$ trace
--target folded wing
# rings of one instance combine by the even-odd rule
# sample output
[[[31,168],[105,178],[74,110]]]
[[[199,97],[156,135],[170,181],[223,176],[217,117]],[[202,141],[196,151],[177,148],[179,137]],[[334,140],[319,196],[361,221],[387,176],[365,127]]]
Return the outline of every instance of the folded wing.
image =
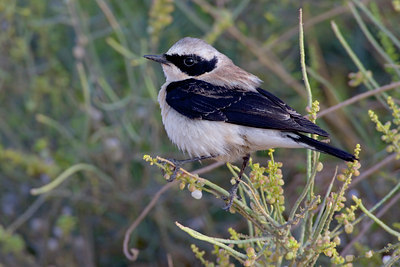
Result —
[[[316,125],[304,117],[271,93],[261,89],[257,89],[258,92],[249,91],[238,88],[227,88],[220,86],[216,86],[200,80],[194,79],[189,79],[170,83],[167,87],[167,94],[166,99],[167,103],[179,113],[192,119],[200,119],[214,121],[221,121],[246,126],[259,128],[283,130],[293,132],[300,132],[316,134],[323,136],[328,136],[328,133],[321,129]]]

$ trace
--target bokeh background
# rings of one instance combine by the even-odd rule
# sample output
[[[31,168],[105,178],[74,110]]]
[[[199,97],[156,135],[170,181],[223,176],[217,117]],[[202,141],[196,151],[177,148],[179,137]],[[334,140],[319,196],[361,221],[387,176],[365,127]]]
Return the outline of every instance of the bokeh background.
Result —
[[[180,38],[190,36],[205,39],[243,68],[257,75],[264,81],[263,88],[271,91],[297,110],[305,114],[307,101],[301,73],[298,34],[298,10],[303,7],[307,66],[314,99],[319,99],[322,110],[369,89],[358,69],[336,37],[331,27],[331,21],[335,21],[355,54],[380,87],[398,80],[400,53],[368,17],[358,9],[363,22],[380,45],[396,64],[390,64],[366,38],[349,7],[349,1],[316,1],[182,0],[125,1],[113,0],[50,0],[46,1],[0,0],[0,266],[166,266],[173,261],[175,267],[199,265],[190,249],[191,242],[210,252],[213,246],[196,241],[175,226],[175,220],[211,236],[228,237],[227,227],[246,232],[246,221],[238,215],[225,212],[221,209],[223,202],[207,194],[200,200],[193,199],[187,190],[182,191],[176,186],[166,191],[131,236],[130,246],[141,250],[136,263],[129,262],[122,253],[122,244],[125,231],[166,182],[159,169],[143,161],[143,154],[181,159],[185,157],[169,141],[163,128],[156,94],[165,80],[159,64],[146,61],[142,55],[163,53]],[[393,154],[386,151],[386,146],[367,113],[371,108],[385,121],[391,119],[391,113],[378,98],[371,97],[329,114],[318,120],[320,126],[331,133],[333,145],[352,151],[357,143],[361,144],[361,178],[351,188],[351,193],[362,197],[366,206],[371,207],[399,182],[399,165]],[[305,183],[305,150],[276,149],[275,158],[283,163],[287,205],[291,205]],[[342,249],[355,237],[359,240],[348,251],[380,250],[389,242],[397,242],[394,238],[366,220],[352,235],[343,235]],[[395,36],[400,37],[400,5],[398,0],[362,1],[376,18]],[[339,160],[322,154],[324,169],[317,177],[316,192],[323,195],[336,167],[345,165]],[[201,175],[228,189],[231,175],[224,165]],[[400,218],[398,195],[380,216],[387,224],[395,227]],[[31,189],[47,184],[64,173],[66,179],[57,187],[40,195],[31,195]],[[266,152],[258,152],[252,156],[262,164],[266,162]],[[208,161],[187,166],[189,171],[212,163]],[[367,262],[372,266],[380,265],[381,255]],[[388,92],[397,101],[399,89]],[[357,235],[367,226],[364,235]]]

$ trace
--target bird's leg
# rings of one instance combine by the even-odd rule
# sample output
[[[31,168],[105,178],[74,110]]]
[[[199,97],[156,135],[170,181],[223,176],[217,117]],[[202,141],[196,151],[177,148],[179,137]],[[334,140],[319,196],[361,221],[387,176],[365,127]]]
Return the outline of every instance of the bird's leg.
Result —
[[[189,159],[182,160],[168,159],[171,163],[175,165],[174,169],[172,174],[168,180],[168,182],[170,182],[174,181],[177,175],[179,170],[184,164],[202,160],[217,157],[213,155],[208,155],[210,156],[205,156],[197,157]]]
[[[233,201],[237,196],[237,192],[239,184],[245,169],[248,163],[250,156],[250,154],[247,154],[247,155],[243,157],[243,161],[242,166],[239,173],[237,178],[236,179],[235,183],[229,191],[229,197],[227,198],[228,202],[227,203],[223,209],[227,211],[230,209],[233,203]]]

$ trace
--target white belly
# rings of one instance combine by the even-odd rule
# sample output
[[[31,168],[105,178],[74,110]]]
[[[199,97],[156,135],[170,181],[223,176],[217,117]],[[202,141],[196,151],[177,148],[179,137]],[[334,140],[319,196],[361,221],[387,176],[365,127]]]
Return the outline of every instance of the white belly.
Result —
[[[240,148],[245,145],[244,139],[239,136],[239,126],[235,125],[228,125],[222,122],[218,122],[202,120],[192,120],[180,114],[170,107],[167,107],[162,116],[166,132],[173,143],[177,145],[180,150],[188,153],[191,157],[210,156],[227,156],[231,154],[236,158],[242,156],[232,150],[241,150]]]

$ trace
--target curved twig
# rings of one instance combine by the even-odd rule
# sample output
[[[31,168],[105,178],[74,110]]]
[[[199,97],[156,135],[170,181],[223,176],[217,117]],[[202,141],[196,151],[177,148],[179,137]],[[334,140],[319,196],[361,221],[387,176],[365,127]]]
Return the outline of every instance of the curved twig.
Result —
[[[167,191],[179,182],[176,180],[163,186],[154,196],[150,202],[141,213],[129,227],[126,232],[124,236],[123,247],[123,251],[126,257],[131,261],[136,261],[139,253],[139,250],[135,248],[129,248],[130,237],[132,233],[147,215],[150,211],[155,205],[163,193]],[[191,172],[193,174],[202,174],[212,170],[224,164],[224,162],[217,162]]]

